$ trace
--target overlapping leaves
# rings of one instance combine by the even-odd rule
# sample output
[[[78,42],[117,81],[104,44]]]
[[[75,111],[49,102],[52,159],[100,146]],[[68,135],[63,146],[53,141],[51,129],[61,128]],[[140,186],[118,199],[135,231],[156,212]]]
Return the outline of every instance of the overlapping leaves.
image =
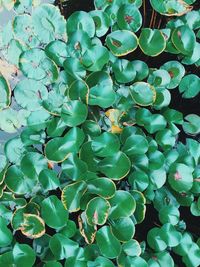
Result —
[[[106,266],[148,266],[175,266],[170,250],[180,256],[187,267],[199,265],[199,246],[185,228],[179,209],[180,206],[190,206],[191,213],[195,216],[200,216],[199,180],[200,144],[192,138],[200,133],[198,114],[190,114],[183,117],[182,113],[170,108],[171,94],[170,90],[178,88],[184,98],[195,98],[199,93],[199,76],[187,72],[187,65],[199,65],[199,11],[190,11],[194,1],[150,1],[155,11],[166,16],[178,16],[178,19],[170,19],[165,29],[142,27],[146,19],[142,15],[142,0],[120,0],[116,1],[94,0],[96,10],[88,12],[76,10],[66,21],[57,7],[29,0],[7,1],[1,0],[0,5],[17,13],[14,19],[0,31],[0,46],[2,54],[7,62],[14,65],[18,74],[25,76],[19,81],[11,82],[6,79],[4,74],[0,74],[0,129],[9,133],[18,132],[18,135],[7,142],[4,148],[5,155],[0,156],[0,266],[35,266],[37,256],[43,266]],[[151,229],[147,234],[147,244],[137,242],[137,225],[144,221],[148,205],[153,205],[158,212],[158,217],[162,225]],[[178,59],[169,61],[157,68],[137,59],[137,52],[149,57],[155,57],[165,52],[178,55]],[[185,144],[179,141],[179,134],[181,130],[192,137],[187,139]],[[16,233],[31,240],[31,245],[19,243]],[[120,58],[134,53],[134,60]]]

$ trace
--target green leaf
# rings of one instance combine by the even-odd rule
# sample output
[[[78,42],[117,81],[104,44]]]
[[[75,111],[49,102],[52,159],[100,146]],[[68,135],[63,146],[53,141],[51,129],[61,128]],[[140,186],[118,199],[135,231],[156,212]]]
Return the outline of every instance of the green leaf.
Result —
[[[104,132],[104,133],[97,137],[94,137],[91,145],[95,155],[101,157],[106,157],[111,156],[119,151],[120,145],[120,143],[118,137],[112,133]]]
[[[198,95],[200,91],[200,78],[197,76],[193,74],[188,74],[190,75],[186,75],[181,81],[180,85],[179,86],[179,90],[181,94],[182,92],[182,97],[185,98],[192,98]]]
[[[44,50],[38,48],[34,48],[23,52],[20,56],[19,61],[19,65],[20,69],[24,75],[25,76],[30,79],[36,80],[37,81],[41,81],[48,85],[49,84],[55,81],[58,77],[58,69],[55,63],[46,56]]]
[[[62,172],[67,175],[70,179],[74,181],[81,180],[85,179],[87,170],[87,164],[78,157],[75,153],[71,153],[69,157],[63,162],[62,163]]]
[[[114,180],[118,180],[122,179],[129,173],[131,165],[129,158],[126,155],[126,154],[120,151],[109,157],[107,157],[100,161],[98,165],[100,171],[108,177]]]
[[[183,1],[169,0],[166,1],[162,0],[150,0],[150,2],[153,8],[154,9],[161,14],[167,16],[180,16],[186,13],[191,10],[191,7],[185,3],[187,3],[187,1]]]
[[[175,163],[170,166],[168,180],[172,188],[176,191],[181,193],[182,192],[186,192],[190,190],[193,184],[193,177],[192,175],[193,169],[192,169],[186,165],[181,163]]]
[[[35,8],[32,15],[32,19],[34,28],[34,31],[38,38],[42,43],[48,43],[56,39],[66,39],[66,33],[65,31],[66,23],[63,16],[62,17],[58,8],[59,7],[57,7],[50,4],[42,4]]]
[[[82,58],[82,63],[88,71],[92,71],[93,72],[97,71],[101,71],[105,65],[106,64],[108,63],[109,59],[109,51],[104,46],[100,45],[95,45],[85,52]]]
[[[81,234],[84,238],[86,243],[88,244],[92,244],[94,242],[97,230],[97,226],[93,224],[92,225],[88,224],[88,223],[85,212],[84,212],[78,217],[79,229],[79,230]]]
[[[88,189],[89,194],[90,193],[95,194],[106,199],[109,199],[113,197],[115,193],[116,189],[115,183],[111,180],[107,178],[98,178],[96,179],[89,180],[87,183]]]
[[[112,69],[114,73],[116,81],[120,83],[127,83],[133,81],[135,78],[137,73],[135,69],[135,65],[134,62],[131,62],[125,59],[117,59],[112,65]]]
[[[16,265],[17,266],[26,267],[30,267],[34,265],[36,258],[34,250],[28,245],[26,244],[22,244],[16,243],[13,249],[13,254],[14,262]]]
[[[148,186],[149,184],[149,179],[148,175],[144,172],[140,170],[136,170],[138,171],[132,171],[130,175],[128,177],[128,181],[132,188],[133,189],[143,192]]]
[[[120,190],[119,189],[111,199],[109,199],[109,204],[110,202],[111,208],[109,214],[109,219],[117,220],[115,219],[117,219],[131,216],[134,212],[136,208],[136,203],[134,199],[130,193],[126,191]]]
[[[124,217],[126,218],[121,218],[110,222],[112,232],[117,239],[121,242],[126,242],[132,239],[135,233],[135,226],[133,222],[130,217]]]
[[[165,38],[163,34],[160,30],[156,29],[143,28],[140,35],[139,40],[139,44],[140,48],[144,54],[154,57],[159,55],[160,54],[165,50],[166,46],[166,42]]]
[[[129,31],[137,32],[140,28],[142,25],[142,16],[139,10],[136,5],[132,4],[123,4],[119,9],[117,15],[117,23],[120,29],[125,30],[131,30]]]
[[[57,65],[62,67],[64,62],[67,57],[69,57],[68,48],[66,43],[60,40],[56,40],[49,43],[48,44],[45,48],[45,52],[48,57],[54,61]]]
[[[0,110],[1,110],[8,107],[11,103],[11,89],[8,83],[1,73],[0,74],[0,93],[1,97],[0,106]]]
[[[145,137],[144,137],[141,135],[134,134],[130,136],[129,136],[126,141],[122,149],[124,153],[125,153],[129,156],[134,155],[145,154],[147,152],[148,148],[148,142]]]
[[[159,220],[160,220],[162,224],[169,223],[173,224],[171,225],[176,225],[179,221],[180,213],[178,209],[179,208],[177,208],[173,206],[169,205],[170,206],[166,206],[160,209],[159,214]]]
[[[10,230],[7,226],[6,224],[6,220],[2,217],[0,215],[0,237],[1,235],[0,244],[0,248],[1,248],[5,247],[11,244],[13,238],[12,234]]]
[[[114,31],[106,36],[106,44],[111,51],[114,55],[120,57],[120,56],[124,56],[132,52],[136,49],[138,45],[138,41],[137,37],[132,31],[126,30],[116,30],[118,31]]]
[[[86,32],[89,36],[89,37],[93,37],[95,33],[95,24],[91,16],[87,13],[83,11],[75,11],[67,20],[67,32],[68,34],[72,34],[74,32],[78,30],[82,30]]]
[[[178,27],[173,31],[172,36],[172,41],[177,50],[181,53],[185,55],[191,54],[195,46],[196,39],[195,34],[187,25],[183,25]]]
[[[57,229],[58,229],[66,225],[67,223],[68,217],[68,213],[65,209],[62,203],[56,196],[53,195],[49,197],[42,201],[41,206],[41,215],[47,225],[52,228]]]
[[[68,97],[72,100],[80,100],[87,104],[88,103],[89,89],[88,85],[82,80],[75,80],[70,86],[67,92],[68,93]]]
[[[169,85],[166,87],[169,89],[173,89],[177,87],[180,83],[182,79],[185,74],[185,69],[183,65],[177,61],[167,61],[162,67],[161,65],[161,69],[167,70],[170,75],[171,79],[171,81]]]
[[[110,26],[111,22],[109,17],[106,12],[105,12],[101,10],[93,10],[89,12],[89,13],[93,19],[95,24],[95,29],[96,35],[97,37],[101,37],[105,35],[107,32]]]
[[[166,249],[167,248],[167,244],[166,243],[160,235],[161,235],[162,231],[162,229],[155,227],[156,228],[152,228],[148,233],[147,237],[147,241],[150,247],[156,251],[162,251]]]
[[[51,140],[46,144],[45,150],[45,154],[48,159],[52,161],[58,162],[62,162],[63,161],[68,157],[69,157],[70,153],[74,152],[78,152],[79,148],[83,142],[84,138],[84,136],[83,131],[78,128],[74,127],[75,128],[72,128],[66,133],[64,137],[58,137]]]
[[[156,93],[155,88],[147,83],[143,82],[138,82],[136,83],[135,83],[129,87],[129,91],[132,98],[135,103],[140,105],[143,106],[148,106],[153,104],[156,98]]]
[[[33,111],[40,109],[41,109],[41,101],[48,98],[48,92],[46,87],[39,81],[35,81],[28,79],[23,79],[25,80],[21,80],[17,85],[14,90],[15,99],[20,106],[28,110]]]
[[[37,37],[35,36],[33,24],[32,18],[30,15],[26,14],[22,14],[14,17],[13,24],[13,29],[16,39],[17,39],[26,44],[30,47],[35,47],[39,45],[39,41]]]
[[[43,220],[38,215],[30,214],[24,214],[24,222],[22,224],[20,229],[22,233],[26,236],[30,238],[38,238],[45,234],[45,224]]]
[[[103,225],[105,224],[108,217],[109,209],[110,209],[110,205],[108,201],[100,197],[95,197],[88,202],[86,209],[86,215],[87,221],[89,225]]]
[[[113,259],[120,255],[121,250],[121,246],[120,243],[113,234],[112,235],[111,228],[108,226],[104,226],[100,229],[99,229],[96,235],[96,238],[97,244],[100,250],[102,255],[110,259]]]
[[[124,243],[122,247],[123,251],[127,254],[126,255],[133,257],[138,257],[141,253],[141,249],[140,245],[138,241],[134,239],[133,239],[129,240],[130,241]]]
[[[192,135],[196,135],[200,133],[200,116],[199,116],[195,114],[190,114],[185,117],[186,122],[185,120],[182,126],[185,133]]]
[[[77,126],[81,124],[86,120],[88,113],[87,106],[81,102],[77,100],[75,100],[71,101],[65,102],[62,108],[61,112],[61,116],[62,120],[66,123],[67,126],[73,127]]]
[[[167,223],[162,226],[161,231],[160,237],[166,242],[167,246],[171,247],[175,247],[180,243],[182,236],[182,234],[181,233],[177,231],[175,227],[169,223]]]
[[[53,235],[50,240],[49,246],[53,254],[57,260],[63,260],[61,259],[72,257],[77,254],[78,248],[79,248],[78,243],[74,242],[76,241],[71,240],[67,237],[61,234],[57,233],[58,234]]]
[[[115,93],[113,89],[113,82],[111,78],[108,73],[99,71],[91,74],[87,77],[86,81],[90,89],[89,94],[89,105],[97,105],[103,108],[107,108],[113,104],[114,103],[116,94]]]
[[[63,189],[61,199],[64,206],[70,213],[78,211],[80,209],[80,205],[81,197],[83,196],[87,189],[87,186],[85,182],[83,181],[79,181],[72,184],[68,185]]]

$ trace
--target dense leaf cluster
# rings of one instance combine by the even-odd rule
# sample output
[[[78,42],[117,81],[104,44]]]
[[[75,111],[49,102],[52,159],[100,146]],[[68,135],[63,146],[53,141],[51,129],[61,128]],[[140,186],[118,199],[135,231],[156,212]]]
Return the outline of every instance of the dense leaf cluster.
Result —
[[[200,144],[193,137],[200,133],[200,117],[196,114],[190,114],[184,117],[182,113],[170,107],[171,97],[171,90],[179,90],[183,98],[194,98],[200,93],[200,77],[185,70],[188,65],[200,66],[200,11],[192,11],[193,0],[150,0],[154,11],[170,18],[165,28],[143,27],[142,0],[94,0],[95,10],[88,12],[76,11],[66,21],[57,7],[32,0],[5,1],[0,0],[0,7],[15,10],[16,15],[0,32],[0,50],[3,58],[13,71],[11,77],[5,72],[0,74],[0,130],[17,134],[4,145],[4,154],[0,154],[0,267],[10,266],[83,267],[136,266],[140,267],[175,266],[173,255],[178,254],[187,267],[198,267],[200,263],[200,242],[197,237],[187,231],[187,226],[181,217],[180,206],[189,207],[193,216],[200,216]],[[145,241],[139,242],[135,234],[137,225],[143,222],[149,205],[153,206],[158,213],[160,224],[150,230]],[[177,60],[171,60],[157,68],[147,65],[144,61],[137,59],[137,51],[153,58],[163,53],[177,54]],[[182,131],[191,136],[183,144],[179,139],[179,135]],[[129,60],[122,56],[132,54],[137,49],[134,60]],[[10,78],[15,75],[12,83]]]

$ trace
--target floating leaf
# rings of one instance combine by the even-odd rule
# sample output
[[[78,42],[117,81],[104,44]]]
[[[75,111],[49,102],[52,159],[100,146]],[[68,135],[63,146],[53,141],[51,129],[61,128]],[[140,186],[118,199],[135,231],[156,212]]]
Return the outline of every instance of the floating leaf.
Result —
[[[147,83],[143,82],[139,82],[135,83],[129,87],[129,91],[132,98],[135,103],[141,105],[141,106],[145,106],[152,105],[154,102],[156,98],[156,92],[154,87]]]
[[[126,30],[116,30],[118,31],[114,31],[106,36],[106,43],[108,47],[114,55],[120,57],[120,56],[124,56],[132,52],[136,49],[138,45],[138,41],[137,37],[133,32]]]
[[[144,54],[154,57],[159,55],[160,54],[165,50],[166,46],[166,42],[165,38],[163,34],[160,30],[156,29],[143,28],[140,35],[139,40],[139,45]]]
[[[168,90],[169,89],[173,89],[178,86],[185,73],[185,69],[183,65],[177,61],[168,61],[160,68],[166,70],[167,70],[170,75],[171,79],[171,81],[169,85],[167,85]]]
[[[41,206],[41,215],[47,225],[52,228],[57,229],[58,229],[66,225],[67,223],[68,217],[68,213],[65,209],[62,203],[56,196],[53,195],[49,197],[42,201]]]
[[[126,154],[120,151],[116,153],[114,153],[116,154],[109,157],[107,157],[100,161],[98,165],[99,166],[99,170],[108,177],[114,180],[118,180],[122,179],[129,173],[131,164],[129,159],[126,155]]]
[[[91,16],[87,13],[83,11],[75,11],[67,20],[67,32],[68,34],[72,34],[74,32],[78,30],[82,30],[86,32],[89,36],[89,37],[93,37],[95,33],[95,24]]]
[[[45,224],[44,222],[39,216],[31,214],[24,214],[24,220],[23,224],[22,224],[20,229],[22,233],[26,236],[30,238],[38,238],[45,234]]]
[[[15,88],[14,91],[15,98],[18,104],[22,107],[26,109],[31,111],[34,110],[41,109],[41,101],[48,98],[48,92],[46,87],[39,81],[35,81],[28,79],[24,79],[19,82]]]
[[[100,229],[99,229],[96,235],[96,238],[97,244],[103,256],[104,256],[111,259],[115,258],[120,254],[121,248],[120,242],[116,239],[116,237],[112,234],[111,229],[109,226],[104,226]]]
[[[200,93],[200,78],[197,76],[193,74],[189,74],[184,77],[183,78],[180,83],[179,86],[179,90],[181,94],[182,92],[182,97],[185,98],[192,98],[196,96]]]
[[[34,48],[24,52],[20,55],[19,64],[20,69],[27,78],[39,81],[43,81],[45,84],[49,84],[54,81],[58,78],[58,70],[56,64],[46,56],[44,50],[38,48]]]
[[[22,244],[16,243],[13,249],[13,255],[14,263],[22,267],[31,267],[35,263],[36,257],[34,250],[28,245],[26,244]]]
[[[186,192],[190,190],[192,186],[193,182],[192,169],[186,165],[181,163],[175,163],[170,166],[168,180],[171,186],[175,191],[180,192]]]
[[[185,120],[187,121],[184,122],[182,126],[183,126],[183,130],[188,134],[195,135],[199,134],[200,130],[200,117],[198,115],[194,114],[190,114],[185,117]]]
[[[93,179],[88,181],[87,184],[88,188],[88,192],[93,194],[100,195],[98,196],[102,197],[106,199],[109,199],[113,197],[115,193],[116,189],[115,183],[111,180],[107,178],[96,178],[98,179]]]
[[[118,190],[113,197],[114,198],[109,199],[109,200],[111,207],[109,214],[109,219],[117,220],[115,219],[117,219],[131,216],[135,210],[136,206],[136,203],[134,199],[130,193],[126,191],[120,190]]]
[[[7,226],[6,224],[6,220],[2,217],[0,215],[0,233],[1,237],[0,242],[0,248],[6,247],[7,246],[11,244],[13,238],[12,234],[10,230]]]
[[[78,152],[80,145],[83,143],[84,137],[83,131],[78,128],[76,128],[74,127],[67,132],[64,137],[58,137],[51,140],[46,144],[45,151],[46,156],[49,160],[57,162],[61,162],[65,160],[68,156],[69,158],[69,154],[73,152]]]
[[[126,242],[132,239],[135,233],[135,226],[133,222],[130,217],[124,217],[126,218],[122,218],[115,220],[111,221],[111,228],[112,232],[117,239],[121,242]]]
[[[21,15],[15,16],[14,20],[13,21],[13,30],[16,38],[21,41],[25,43],[30,47],[35,47],[39,45],[39,41],[37,37],[35,36],[33,24],[31,16],[27,14],[23,14]]]
[[[86,208],[86,215],[87,221],[89,225],[104,225],[108,217],[109,209],[110,209],[110,205],[108,201],[102,198],[98,197],[96,197],[89,201]]]
[[[129,31],[137,32],[140,28],[142,25],[142,16],[139,10],[136,5],[132,4],[123,4],[119,9],[117,15],[117,23],[120,29],[125,30],[131,30]]]
[[[160,0],[150,0],[152,7],[158,12],[163,15],[168,16],[181,16],[186,13],[190,11],[193,8],[187,4],[187,1],[177,0],[179,1],[173,0],[166,0],[168,1]]]
[[[178,51],[185,55],[191,54],[195,46],[196,39],[195,34],[188,26],[184,25],[179,27],[178,27],[173,31],[172,36],[172,41],[174,45]]]
[[[89,13],[92,17],[94,21],[95,25],[95,28],[97,37],[101,37],[106,34],[111,24],[110,19],[106,12],[104,12],[101,10],[92,10],[94,11],[90,11],[90,13]]]
[[[75,100],[71,101],[65,102],[62,108],[61,113],[61,117],[66,124],[68,126],[73,127],[77,126],[81,124],[86,120],[88,113],[87,106],[81,102],[77,100]]]
[[[113,89],[113,83],[111,77],[105,72],[99,72],[101,71],[90,74],[89,76],[88,76],[86,81],[90,89],[89,94],[89,105],[97,105],[103,108],[106,108],[110,106],[114,103],[115,99],[115,93]]]
[[[0,93],[1,97],[0,106],[0,110],[6,108],[10,105],[11,101],[11,89],[8,83],[4,77],[0,74]]]
[[[66,40],[66,36],[65,29],[66,24],[63,15],[62,17],[58,8],[50,4],[42,4],[44,5],[40,5],[34,9],[32,16],[32,19],[35,33],[41,42],[46,43],[48,43],[56,39],[62,39]]]
[[[51,42],[45,47],[45,52],[47,56],[53,60],[58,66],[63,66],[63,64],[66,58],[69,56],[67,44],[64,42],[60,40],[56,40]]]
[[[81,198],[86,191],[87,190],[87,186],[85,182],[83,181],[79,181],[72,184],[68,185],[63,189],[61,198],[64,206],[69,212],[75,212],[79,210],[80,208],[80,202]]]

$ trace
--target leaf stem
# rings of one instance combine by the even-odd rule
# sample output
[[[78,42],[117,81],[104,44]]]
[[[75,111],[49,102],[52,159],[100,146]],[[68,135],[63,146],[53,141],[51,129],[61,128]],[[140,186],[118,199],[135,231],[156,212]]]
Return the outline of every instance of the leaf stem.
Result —
[[[146,20],[146,0],[143,0],[143,26],[145,26]]]
[[[149,27],[150,29],[152,26],[153,21],[155,14],[155,12],[153,8],[152,13]]]

